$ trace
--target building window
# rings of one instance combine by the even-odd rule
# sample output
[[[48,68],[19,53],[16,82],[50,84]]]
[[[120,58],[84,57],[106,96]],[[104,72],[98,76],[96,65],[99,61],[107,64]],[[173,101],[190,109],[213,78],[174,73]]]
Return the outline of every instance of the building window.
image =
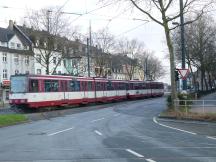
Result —
[[[28,65],[29,65],[29,56],[25,56],[25,64]]]
[[[56,64],[56,57],[53,57],[53,64],[57,65]]]
[[[3,62],[7,62],[7,53],[3,53],[3,59],[2,57]]]
[[[64,67],[66,67],[66,60],[64,58],[63,63]]]
[[[41,55],[37,54],[36,57],[36,61],[39,63],[41,63]]]
[[[58,71],[59,76],[61,73],[61,71]]]
[[[14,61],[17,65],[19,62],[19,57],[17,53],[14,57]]]
[[[3,69],[3,79],[7,79],[7,69]]]
[[[41,69],[37,69],[37,74],[41,74]]]
[[[37,38],[35,45],[37,48],[39,45],[39,40]]]
[[[21,44],[18,43],[17,45],[17,49],[21,49]]]
[[[15,70],[15,75],[19,74],[19,70]]]
[[[10,44],[11,48],[13,48],[14,50],[15,46],[15,43],[11,42]]]

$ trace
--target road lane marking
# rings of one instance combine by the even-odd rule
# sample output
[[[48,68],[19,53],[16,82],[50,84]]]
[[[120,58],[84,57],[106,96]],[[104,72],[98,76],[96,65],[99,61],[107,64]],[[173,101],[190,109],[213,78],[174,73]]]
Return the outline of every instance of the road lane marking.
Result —
[[[146,159],[146,161],[151,162],[157,162],[151,159]]]
[[[46,136],[52,136],[60,133],[74,129],[74,127],[72,127],[67,129],[66,129],[52,133],[51,133]]]
[[[169,126],[168,126],[164,124],[159,123],[156,119],[156,117],[154,117],[153,120],[155,123],[161,126],[165,127],[176,130],[187,133],[194,135],[197,135],[197,133],[192,132],[184,130],[177,128]]]
[[[102,133],[96,130],[94,132],[99,135],[102,136]]]
[[[140,158],[144,158],[144,156],[130,149],[126,149],[126,151]]]
[[[99,118],[101,119],[92,120],[91,123],[95,122],[106,119],[104,118]]]
[[[207,136],[208,139],[211,139],[216,140],[216,137]]]

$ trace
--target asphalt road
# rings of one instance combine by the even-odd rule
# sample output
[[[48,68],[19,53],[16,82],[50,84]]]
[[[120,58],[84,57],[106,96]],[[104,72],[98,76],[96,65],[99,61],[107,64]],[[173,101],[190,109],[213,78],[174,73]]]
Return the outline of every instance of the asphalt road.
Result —
[[[180,122],[163,120],[155,118],[165,107],[165,98],[156,98],[158,99],[141,100],[122,103],[107,106],[107,108],[83,112],[45,120],[35,121],[30,123],[2,128],[0,130],[0,161],[14,161],[55,162],[70,162],[138,162],[142,161],[151,162],[216,162],[216,132],[212,130],[216,128],[215,124],[191,122]],[[88,107],[83,107],[83,109],[88,109]]]

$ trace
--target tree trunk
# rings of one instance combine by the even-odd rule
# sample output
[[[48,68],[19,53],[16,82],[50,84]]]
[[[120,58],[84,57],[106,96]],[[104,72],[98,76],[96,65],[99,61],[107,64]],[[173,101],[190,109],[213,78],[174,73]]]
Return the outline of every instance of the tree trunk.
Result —
[[[47,64],[46,67],[46,74],[49,75],[49,64]]]
[[[167,46],[169,51],[170,63],[170,67],[171,83],[171,94],[172,102],[172,106],[174,106],[174,101],[177,97],[176,90],[175,75],[175,71],[174,56],[174,52],[173,45],[171,41],[170,35],[170,31],[168,25],[168,23],[164,20],[165,21],[164,24],[164,29],[166,37]]]
[[[212,80],[210,72],[208,72],[208,79],[210,90],[212,90]]]
[[[208,91],[209,90],[208,87],[208,83],[206,78],[206,74],[204,72],[204,78],[205,86],[205,90]]]
[[[201,68],[201,91],[204,91],[204,71],[202,67]]]

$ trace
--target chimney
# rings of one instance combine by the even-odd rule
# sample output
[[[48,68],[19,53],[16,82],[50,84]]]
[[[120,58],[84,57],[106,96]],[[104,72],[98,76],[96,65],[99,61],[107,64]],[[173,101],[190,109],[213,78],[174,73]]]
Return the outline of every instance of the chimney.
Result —
[[[9,20],[9,27],[8,25],[9,30],[13,30],[13,24],[14,26],[13,20]]]

